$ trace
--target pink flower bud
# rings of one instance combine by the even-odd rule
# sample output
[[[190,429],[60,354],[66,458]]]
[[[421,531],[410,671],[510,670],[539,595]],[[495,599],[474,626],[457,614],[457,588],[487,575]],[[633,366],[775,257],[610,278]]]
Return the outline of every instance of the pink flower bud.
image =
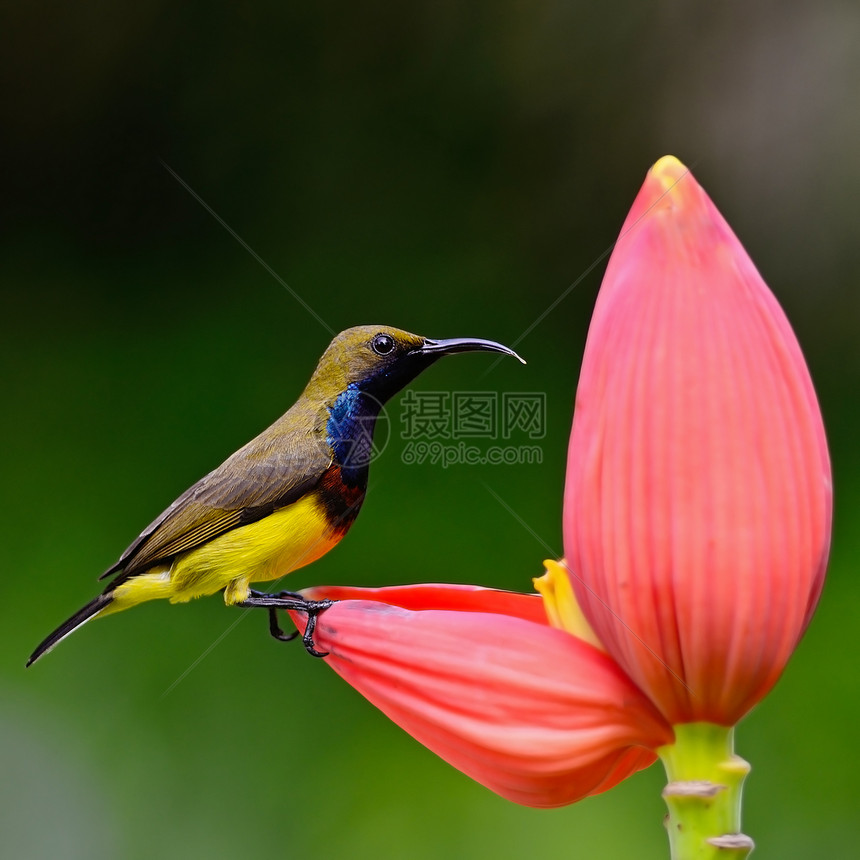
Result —
[[[578,389],[568,458],[563,525],[565,552],[578,602],[601,643],[672,723],[702,720],[732,726],[774,685],[807,626],[823,585],[831,528],[831,474],[822,420],[804,359],[786,317],[733,232],[694,178],[678,160],[666,156],[651,169],[626,221],[607,268],[590,327]]]

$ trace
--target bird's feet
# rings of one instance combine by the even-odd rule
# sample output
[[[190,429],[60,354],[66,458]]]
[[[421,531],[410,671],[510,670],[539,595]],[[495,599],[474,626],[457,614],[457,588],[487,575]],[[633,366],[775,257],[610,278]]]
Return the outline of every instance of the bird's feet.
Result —
[[[327,599],[319,601],[307,600],[298,593],[283,591],[275,595],[251,590],[247,599],[237,605],[245,607],[267,608],[269,615],[269,629],[272,636],[280,641],[291,641],[299,635],[297,630],[291,634],[285,634],[280,627],[277,614],[278,610],[288,610],[303,612],[307,614],[307,624],[301,641],[309,654],[316,657],[328,657],[328,652],[320,652],[314,647],[313,637],[318,615],[333,605],[333,601]]]

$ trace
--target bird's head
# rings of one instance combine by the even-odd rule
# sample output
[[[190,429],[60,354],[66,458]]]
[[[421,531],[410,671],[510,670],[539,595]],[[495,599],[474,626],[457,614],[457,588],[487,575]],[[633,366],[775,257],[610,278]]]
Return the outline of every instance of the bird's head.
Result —
[[[495,352],[512,356],[523,361],[513,350],[497,342],[475,338],[431,339],[388,326],[379,325],[356,326],[343,331],[334,338],[320,360],[306,392],[324,400],[349,388],[356,388],[370,394],[382,404],[442,356],[471,351]]]

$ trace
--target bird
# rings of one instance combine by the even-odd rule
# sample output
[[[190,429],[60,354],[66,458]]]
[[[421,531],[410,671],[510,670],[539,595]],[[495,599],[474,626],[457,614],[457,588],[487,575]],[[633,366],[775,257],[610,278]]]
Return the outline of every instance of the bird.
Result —
[[[314,648],[312,637],[316,616],[331,605],[331,601],[308,601],[290,592],[268,594],[254,590],[250,584],[274,580],[315,561],[339,543],[354,522],[365,499],[375,423],[385,402],[443,356],[474,351],[502,353],[524,362],[512,349],[493,341],[476,338],[431,339],[389,326],[367,325],[350,328],[333,337],[300,397],[279,419],[185,491],[150,523],[100,578],[111,578],[104,590],[54,630],[35,649],[25,665],[30,666],[87,621],[161,598],[177,604],[222,591],[226,606],[267,608],[273,637],[288,640],[277,625],[277,609],[304,611],[309,619],[302,639],[309,654],[326,656]]]

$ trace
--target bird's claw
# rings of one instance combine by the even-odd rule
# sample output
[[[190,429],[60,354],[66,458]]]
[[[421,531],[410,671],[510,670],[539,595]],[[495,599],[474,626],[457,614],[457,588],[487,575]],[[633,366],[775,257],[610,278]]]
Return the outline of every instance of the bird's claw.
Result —
[[[272,637],[280,641],[291,641],[299,636],[298,630],[290,634],[285,634],[279,624],[277,613],[279,609],[303,612],[308,616],[305,630],[301,637],[305,650],[312,656],[320,658],[328,656],[329,652],[323,652],[316,649],[313,640],[318,615],[333,605],[333,601],[326,599],[319,601],[307,600],[301,594],[285,591],[275,595],[252,591],[250,595],[240,606],[267,608],[269,613],[269,630]]]
[[[269,630],[272,637],[280,641],[285,642],[293,641],[299,635],[299,631],[297,630],[289,634],[284,633],[278,622],[277,607],[272,606],[268,607],[269,617]]]
[[[319,614],[333,605],[333,601],[327,599],[320,601],[307,601],[308,604],[314,605],[305,610],[307,614],[307,622],[304,634],[302,636],[302,642],[308,654],[318,658],[322,658],[328,656],[330,652],[322,652],[315,649],[313,639],[313,634],[316,626],[317,618]]]

